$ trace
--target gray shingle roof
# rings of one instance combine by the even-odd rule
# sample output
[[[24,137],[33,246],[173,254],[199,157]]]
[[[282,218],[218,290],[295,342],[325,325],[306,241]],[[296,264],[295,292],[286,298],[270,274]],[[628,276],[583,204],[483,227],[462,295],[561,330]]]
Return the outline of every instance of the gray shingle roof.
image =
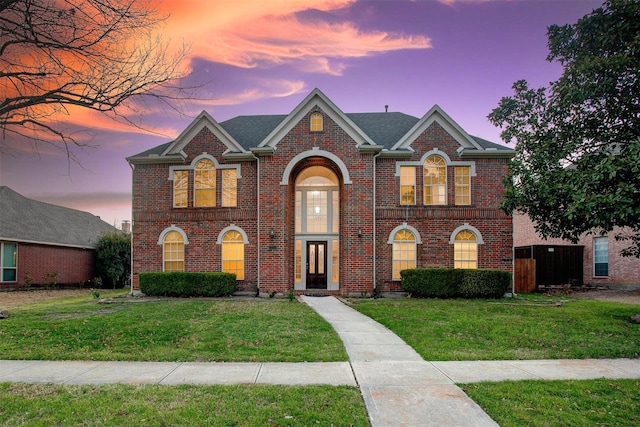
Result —
[[[379,112],[375,113],[346,113],[347,117],[377,144],[382,146],[386,149],[391,149],[420,119],[416,117],[399,112]],[[258,146],[282,121],[286,119],[287,115],[282,114],[278,115],[264,115],[240,116],[218,123],[230,135],[247,151]],[[471,136],[482,148],[499,150],[512,150],[509,148],[477,137]],[[172,143],[170,142],[135,155],[131,158],[146,157],[150,155],[159,155]]]
[[[99,237],[102,233],[117,231],[117,229],[90,213],[37,201],[25,197],[5,186],[0,186],[0,240],[7,240],[40,243],[63,246],[94,248]]]

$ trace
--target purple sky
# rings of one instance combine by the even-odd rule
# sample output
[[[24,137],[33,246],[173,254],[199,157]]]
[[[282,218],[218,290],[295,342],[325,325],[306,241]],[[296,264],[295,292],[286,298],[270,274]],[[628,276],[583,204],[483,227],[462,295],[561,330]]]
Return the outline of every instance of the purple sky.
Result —
[[[44,145],[34,148],[8,139],[0,141],[0,183],[30,198],[92,212],[114,225],[131,218],[131,170],[125,158],[175,138],[202,109],[206,110],[219,122],[239,115],[262,114],[288,114],[314,88],[320,88],[344,113],[385,111],[383,107],[421,117],[435,104],[439,105],[470,134],[500,143],[499,130],[490,124],[486,117],[502,97],[512,94],[511,86],[517,80],[526,79],[532,87],[546,86],[560,75],[560,66],[547,62],[546,29],[548,25],[573,23],[601,5],[601,1],[579,0],[478,1],[468,0],[385,0],[217,0],[213,2],[190,0],[171,0],[158,3],[163,12],[171,13],[164,31],[174,44],[184,42],[192,47],[188,66],[192,73],[188,81],[208,83],[198,91],[198,100],[183,106],[188,118],[171,111],[155,112],[138,107],[145,129],[154,129],[159,135],[128,128],[88,112],[74,111],[62,120],[75,130],[79,124],[89,127],[92,147],[73,150],[81,165],[69,163],[63,154]]]

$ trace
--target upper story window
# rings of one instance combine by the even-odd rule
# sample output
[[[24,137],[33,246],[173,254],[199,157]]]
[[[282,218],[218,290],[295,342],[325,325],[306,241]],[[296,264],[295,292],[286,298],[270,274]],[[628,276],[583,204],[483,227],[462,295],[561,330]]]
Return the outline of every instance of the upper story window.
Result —
[[[597,237],[593,239],[594,265],[594,277],[608,277],[608,237]]]
[[[457,166],[454,168],[455,180],[455,205],[467,205],[471,204],[471,191],[471,175],[469,166]]]
[[[173,177],[173,206],[177,208],[180,207],[188,207],[188,180],[189,172],[186,170],[175,170]]]
[[[400,166],[400,205],[412,205],[416,204],[416,168],[413,166]]]
[[[456,234],[454,244],[454,268],[471,269],[477,269],[478,247],[476,236],[470,230],[462,230]]]
[[[431,155],[426,160],[424,164],[423,171],[424,197],[424,205],[446,205],[446,190],[447,184],[446,171],[447,169],[445,160],[441,156],[435,155]]]
[[[214,207],[216,204],[216,171],[214,163],[208,159],[202,159],[196,164],[195,171],[195,200],[194,205],[197,207]]]
[[[313,132],[322,132],[323,130],[323,115],[320,113],[316,112],[311,115],[310,120],[310,131]]]
[[[163,271],[167,272],[180,271],[178,272],[184,271],[184,240],[181,234],[177,231],[170,231],[164,236],[163,245]]]
[[[229,207],[237,207],[237,169],[224,169],[222,172],[222,188],[223,186],[222,195],[222,206]]]

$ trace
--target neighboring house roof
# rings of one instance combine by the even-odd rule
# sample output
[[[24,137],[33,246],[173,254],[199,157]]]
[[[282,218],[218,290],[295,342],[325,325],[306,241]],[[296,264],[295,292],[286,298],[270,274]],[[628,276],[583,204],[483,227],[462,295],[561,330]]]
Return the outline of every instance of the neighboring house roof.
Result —
[[[396,153],[410,153],[413,140],[432,123],[436,121],[456,137],[461,146],[461,154],[471,156],[494,156],[511,157],[515,152],[511,148],[469,135],[437,105],[430,110],[421,119],[400,112],[344,113],[336,106],[318,89],[314,89],[290,114],[240,116],[218,123],[204,111],[194,120],[176,140],[127,158],[131,163],[174,161],[184,147],[196,133],[206,126],[220,138],[228,147],[227,154],[251,156],[251,152],[260,152],[268,147],[273,148],[281,136],[314,106],[319,106],[353,136],[359,144],[391,154]]]
[[[71,247],[94,248],[100,235],[106,232],[113,232],[118,230],[91,213],[36,201],[25,197],[5,186],[0,186],[0,240],[4,240]]]

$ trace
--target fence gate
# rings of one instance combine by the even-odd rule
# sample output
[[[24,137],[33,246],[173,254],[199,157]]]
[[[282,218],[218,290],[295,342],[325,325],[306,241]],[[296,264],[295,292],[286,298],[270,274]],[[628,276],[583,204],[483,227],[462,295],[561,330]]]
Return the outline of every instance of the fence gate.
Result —
[[[536,259],[515,259],[514,283],[515,293],[532,293],[536,291]]]

